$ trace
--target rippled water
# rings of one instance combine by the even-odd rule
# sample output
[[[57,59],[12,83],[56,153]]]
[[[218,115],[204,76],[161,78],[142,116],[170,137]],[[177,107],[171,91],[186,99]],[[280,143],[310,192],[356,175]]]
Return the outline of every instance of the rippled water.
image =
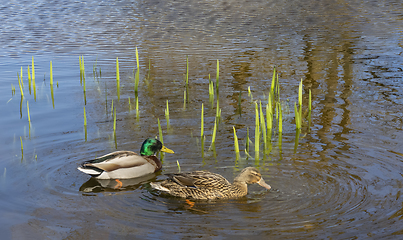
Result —
[[[1,26],[0,51],[0,104],[1,116],[0,206],[2,239],[119,239],[127,236],[153,239],[201,237],[208,239],[244,238],[303,239],[402,239],[403,202],[401,197],[403,154],[402,146],[403,6],[398,0],[374,1],[292,1],[161,1],[79,2],[61,1],[5,2],[0,9]],[[166,196],[150,189],[149,182],[164,180],[163,174],[177,171],[177,159],[183,171],[202,169],[220,173],[231,181],[245,166],[258,166],[265,180],[273,187],[269,192],[258,186],[250,186],[248,195],[241,199],[210,202],[199,201],[192,207],[183,200]],[[110,112],[112,99],[117,110],[117,149],[137,151],[145,138],[158,135],[157,117],[161,120],[165,145],[175,151],[175,155],[165,154],[162,172],[139,179],[123,181],[123,188],[115,189],[115,181],[98,182],[75,169],[81,162],[115,150]],[[257,161],[242,154],[239,160],[235,160],[232,126],[236,127],[242,151],[245,147],[247,127],[254,142],[254,105],[247,93],[249,86],[255,100],[266,101],[274,65],[279,74],[284,111],[283,135],[273,134],[271,155]],[[218,127],[216,154],[208,150],[217,106],[208,102],[208,74],[215,80],[217,58],[220,62],[220,106],[222,110],[222,120]],[[293,106],[298,94],[298,82],[303,78],[304,105],[311,88],[313,105],[310,129],[305,121],[300,136],[296,139]],[[135,51],[137,46],[140,58],[139,116],[136,120],[134,85]],[[28,91],[27,70],[33,55],[35,59],[37,101]],[[80,81],[78,55],[84,55],[86,70],[86,103]],[[205,129],[207,140],[202,153],[200,138],[200,112],[202,102],[205,108]],[[186,55],[189,59],[189,102],[183,107],[184,77],[186,70]],[[115,58],[119,56],[121,84],[120,101],[117,97],[115,77]],[[21,101],[17,77],[22,65],[25,98]],[[49,84],[49,61],[53,62],[54,94],[53,102]],[[166,123],[164,114],[167,99],[170,107],[170,128]],[[83,126],[83,110],[86,106],[88,127],[86,136]],[[30,129],[27,119],[27,100],[29,105],[32,124]],[[11,83],[16,87],[16,95],[11,94]],[[240,91],[242,112],[238,105]],[[23,143],[23,157],[21,151],[20,136]],[[129,111],[129,96],[133,107]]]

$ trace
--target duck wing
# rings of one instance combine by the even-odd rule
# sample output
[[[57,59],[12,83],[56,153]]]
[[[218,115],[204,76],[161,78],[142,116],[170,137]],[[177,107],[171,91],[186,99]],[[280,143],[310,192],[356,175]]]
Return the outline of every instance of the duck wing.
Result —
[[[168,174],[168,175],[170,179],[179,185],[183,187],[200,188],[221,188],[225,186],[229,186],[231,184],[224,177],[218,174],[213,173],[205,171],[194,171],[188,173]]]
[[[84,162],[81,166],[83,168],[92,168],[92,169],[96,168],[108,172],[116,170],[122,168],[130,168],[139,166],[150,163],[146,158],[135,153],[130,151],[117,151],[112,153],[111,153],[95,159],[88,161]]]

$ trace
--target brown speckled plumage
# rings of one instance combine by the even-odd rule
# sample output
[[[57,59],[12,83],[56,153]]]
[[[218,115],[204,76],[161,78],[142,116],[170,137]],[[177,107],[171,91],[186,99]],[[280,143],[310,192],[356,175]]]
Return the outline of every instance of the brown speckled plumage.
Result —
[[[151,183],[151,186],[156,189],[166,192],[171,195],[184,198],[209,200],[214,199],[223,199],[236,198],[244,196],[247,194],[247,184],[257,183],[265,188],[270,189],[271,187],[265,183],[260,173],[256,168],[249,167],[242,170],[242,171],[234,180],[232,184],[227,181],[224,177],[218,174],[205,171],[196,171],[185,173],[169,174],[169,179],[156,183]]]

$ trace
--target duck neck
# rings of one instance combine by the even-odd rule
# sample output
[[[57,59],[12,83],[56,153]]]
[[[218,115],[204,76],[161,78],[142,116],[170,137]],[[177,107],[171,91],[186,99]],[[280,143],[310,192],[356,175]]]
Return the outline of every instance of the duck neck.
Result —
[[[233,183],[232,186],[233,189],[241,193],[241,195],[246,195],[247,193],[247,185],[245,181],[240,181],[236,179],[238,178],[236,178]]]

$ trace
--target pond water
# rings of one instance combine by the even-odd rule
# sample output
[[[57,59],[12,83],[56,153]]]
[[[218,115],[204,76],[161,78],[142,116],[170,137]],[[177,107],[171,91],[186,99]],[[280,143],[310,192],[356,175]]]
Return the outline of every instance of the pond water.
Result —
[[[184,238],[225,239],[229,238],[314,239],[398,239],[403,237],[403,146],[403,5],[399,0],[332,1],[291,0],[285,1],[148,1],[85,2],[57,1],[4,2],[0,8],[1,28],[0,70],[1,150],[0,173],[0,230],[3,239],[120,239],[126,237],[140,237],[149,239]],[[272,188],[269,192],[257,185],[250,186],[248,195],[240,199],[210,202],[200,201],[192,207],[182,199],[170,197],[150,189],[149,181],[162,181],[165,173],[178,172],[177,160],[182,171],[207,170],[221,174],[231,181],[245,166],[257,166]],[[161,123],[165,145],[176,153],[163,156],[163,171],[143,178],[123,181],[123,188],[116,189],[113,181],[95,181],[76,169],[81,162],[117,150],[132,150],[138,152],[144,138],[158,136],[158,118]],[[278,73],[283,114],[283,133],[279,136],[277,123],[274,124],[270,154],[254,159],[255,101],[267,102],[274,65]],[[209,99],[209,78],[216,80],[217,60],[219,60],[219,105],[221,112],[214,152],[209,150],[216,112],[216,95],[213,104]],[[294,102],[298,101],[298,83],[303,79],[303,110],[307,110],[309,89],[312,93],[312,110],[310,120],[305,114],[299,136],[295,128]],[[134,82],[137,46],[140,62],[139,107],[136,113]],[[29,92],[27,66],[32,64],[32,56],[35,62],[36,94]],[[86,95],[80,82],[79,55],[85,58]],[[240,143],[241,157],[236,160],[232,126],[236,128]],[[204,107],[204,128],[206,140],[202,149],[200,138],[200,120],[202,103]],[[188,98],[184,107],[186,63],[187,55],[189,64],[189,81]],[[118,98],[116,82],[116,60],[118,56],[120,69],[120,90]],[[23,69],[24,99],[20,93],[17,75]],[[113,135],[112,100],[117,116],[116,141]],[[250,139],[250,158],[244,153],[248,128]],[[168,100],[170,113],[169,126],[163,114]],[[50,87],[50,60],[53,66],[54,87]],[[88,128],[84,129],[84,105]],[[31,124],[28,123],[27,102],[29,106]],[[249,86],[253,97],[247,95]]]

